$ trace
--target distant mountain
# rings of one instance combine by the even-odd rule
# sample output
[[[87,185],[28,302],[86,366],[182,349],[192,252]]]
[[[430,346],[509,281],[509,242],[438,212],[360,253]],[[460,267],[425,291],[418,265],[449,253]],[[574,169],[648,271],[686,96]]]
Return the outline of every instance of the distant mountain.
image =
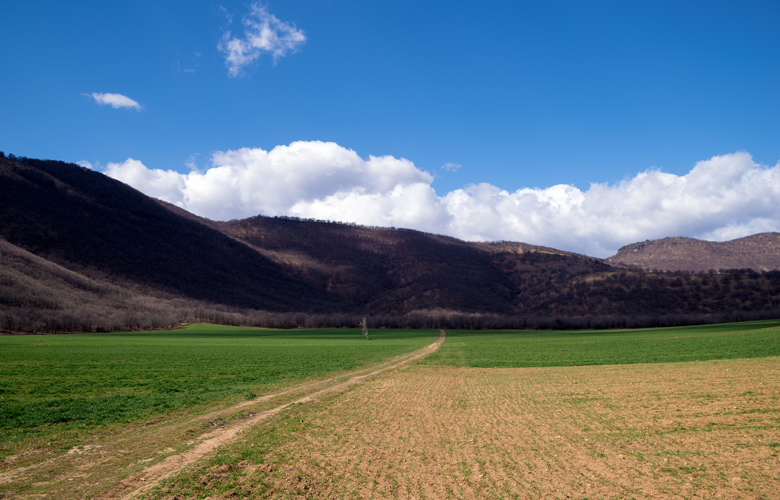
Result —
[[[759,273],[743,271],[712,275],[657,273],[615,267],[608,261],[519,242],[476,243],[412,230],[370,227],[283,217],[256,217],[226,222],[210,221],[145,195],[98,172],[62,162],[12,157],[0,159],[0,331],[60,331],[133,329],[175,325],[182,321],[206,321],[269,326],[353,326],[366,314],[372,326],[492,328],[536,328],[650,326],[780,315],[780,272]]]
[[[723,242],[704,241],[691,238],[675,237],[631,244],[621,248],[616,255],[605,260],[609,264],[622,267],[630,266],[649,270],[703,272],[736,269],[749,269],[757,271],[780,270],[780,233],[762,233],[742,238]]]

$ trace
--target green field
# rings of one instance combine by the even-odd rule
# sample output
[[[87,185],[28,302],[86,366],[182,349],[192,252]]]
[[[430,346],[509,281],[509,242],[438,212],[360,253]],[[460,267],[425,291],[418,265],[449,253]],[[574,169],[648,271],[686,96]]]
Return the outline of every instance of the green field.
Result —
[[[707,497],[715,490],[729,497],[772,498],[764,493],[776,490],[778,427],[780,320],[756,322],[663,329],[592,331],[449,331],[442,347],[410,369],[389,371],[349,386],[358,368],[378,369],[383,361],[433,343],[439,331],[373,330],[370,343],[356,330],[270,330],[199,325],[161,332],[0,337],[0,495],[70,499],[105,496],[122,481],[128,489],[156,486],[142,498],[246,497],[251,498],[322,497],[537,498],[550,491],[564,491],[569,497],[626,498],[636,495],[638,482],[654,496]],[[309,380],[336,378],[306,388],[265,400],[235,404]],[[204,450],[186,467],[177,461],[211,439],[227,439]],[[151,469],[169,459],[178,472],[158,485],[163,473]],[[679,481],[695,473],[697,485]],[[732,480],[736,469],[742,471],[739,483]],[[685,361],[725,359],[705,364]]]
[[[366,341],[358,330],[337,329],[309,330],[273,330],[205,325],[192,325],[179,330],[149,332],[0,337],[0,444],[67,429],[88,429],[98,425],[127,422],[185,408],[226,400],[250,399],[285,384],[362,367],[427,345],[435,339],[437,331],[374,330],[372,342]],[[439,351],[421,362],[429,365],[475,367],[533,367],[645,363],[780,356],[780,320],[658,329],[593,331],[449,331],[447,340]]]
[[[372,330],[372,341],[367,341],[358,330],[343,329],[297,330],[274,330],[206,325],[191,325],[180,330],[147,332],[32,336],[0,336],[0,444],[32,436],[70,428],[88,428],[98,425],[129,421],[228,398],[250,399],[282,384],[358,368],[429,345],[438,335],[438,331]]]
[[[452,330],[447,332],[448,339],[440,350],[422,362],[427,364],[472,367],[540,367],[651,363],[780,356],[780,320],[653,329],[584,331],[472,331]]]
[[[757,322],[676,328],[613,331],[449,331],[443,347],[408,370],[391,373],[339,397],[294,408],[169,479],[143,498],[150,500],[177,498],[604,498],[777,498],[780,440],[780,369],[780,321]]]

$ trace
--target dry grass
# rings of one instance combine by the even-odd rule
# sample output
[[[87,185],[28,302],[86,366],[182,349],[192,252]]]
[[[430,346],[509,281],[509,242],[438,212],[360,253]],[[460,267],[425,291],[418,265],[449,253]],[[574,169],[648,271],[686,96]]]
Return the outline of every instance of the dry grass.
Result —
[[[266,424],[244,442],[166,484],[153,498],[326,498],[778,498],[780,486],[780,358],[662,364],[522,369],[473,369],[419,366],[370,382],[334,399],[308,406]]]

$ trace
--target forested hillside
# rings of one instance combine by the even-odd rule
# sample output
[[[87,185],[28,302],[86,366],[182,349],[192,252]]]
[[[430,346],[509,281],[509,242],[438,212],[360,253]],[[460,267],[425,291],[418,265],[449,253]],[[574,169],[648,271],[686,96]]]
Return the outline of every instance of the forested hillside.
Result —
[[[0,157],[0,327],[5,331],[66,331],[132,329],[170,326],[189,320],[272,326],[352,326],[366,314],[372,326],[515,327],[530,328],[665,325],[776,316],[780,307],[780,272],[733,271],[703,274],[658,272],[617,268],[603,260],[521,242],[475,243],[411,230],[369,227],[282,217],[257,217],[226,222],[209,221],[143,194],[100,173],[62,162]]]
[[[422,311],[439,321],[449,321],[481,327],[511,324],[534,328],[558,325],[562,327],[677,324],[726,317],[734,319],[777,310],[780,305],[780,272],[759,273],[747,270],[735,270],[718,274],[658,273],[612,267],[603,260],[548,248],[513,242],[475,243],[413,231],[284,218],[258,217],[215,224],[228,234],[247,241],[301,279],[349,298],[367,301],[376,310],[395,315]]]
[[[239,307],[272,310],[328,311],[334,305],[326,294],[288,276],[279,266],[250,248],[205,225],[175,213],[134,189],[97,172],[67,163],[25,159],[21,162],[0,158],[0,178],[2,182],[0,193],[0,235],[9,242],[41,257],[78,272],[97,275],[143,291],[163,292],[172,295]]]

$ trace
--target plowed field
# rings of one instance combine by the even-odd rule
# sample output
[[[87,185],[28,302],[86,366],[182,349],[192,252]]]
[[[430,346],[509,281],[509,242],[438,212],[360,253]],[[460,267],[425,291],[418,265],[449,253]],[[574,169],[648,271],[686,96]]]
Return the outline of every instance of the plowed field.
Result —
[[[491,369],[418,366],[377,379],[327,401],[318,402],[287,413],[248,434],[246,440],[163,484],[150,498],[382,498],[774,498],[780,497],[780,357],[716,361],[576,367]]]

